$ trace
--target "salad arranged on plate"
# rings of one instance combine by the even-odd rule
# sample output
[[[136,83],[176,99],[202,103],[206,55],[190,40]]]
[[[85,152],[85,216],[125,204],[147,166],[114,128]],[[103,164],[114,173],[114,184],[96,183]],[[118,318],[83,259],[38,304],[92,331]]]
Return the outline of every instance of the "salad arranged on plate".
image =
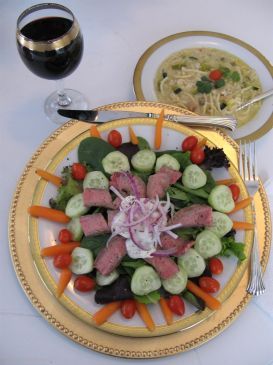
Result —
[[[214,295],[221,288],[217,277],[224,269],[221,256],[237,256],[239,261],[245,260],[244,244],[236,241],[236,229],[253,229],[251,224],[232,220],[232,213],[247,206],[251,202],[251,198],[240,200],[240,190],[234,179],[215,181],[211,173],[214,168],[229,168],[229,162],[222,149],[206,147],[206,139],[199,140],[194,136],[189,136],[181,142],[181,150],[160,151],[161,139],[163,138],[162,115],[156,123],[154,151],[143,137],[137,136],[129,126],[130,142],[123,143],[119,130],[112,130],[108,135],[108,141],[103,140],[95,126],[91,127],[91,136],[83,140],[78,147],[78,160],[63,169],[62,178],[41,170],[36,170],[36,174],[59,187],[55,195],[49,202],[50,207],[32,206],[28,209],[30,215],[65,224],[57,236],[60,243],[41,249],[41,257],[52,257],[55,268],[61,271],[57,288],[57,297],[61,296],[69,282],[73,280],[74,290],[78,292],[95,292],[94,300],[103,307],[93,315],[93,321],[99,326],[119,309],[124,318],[132,318],[137,311],[149,330],[153,332],[155,325],[147,305],[159,303],[167,325],[173,324],[173,315],[183,316],[185,309],[184,300],[188,301],[199,310],[203,310],[206,306],[213,310],[218,309],[221,304]]]

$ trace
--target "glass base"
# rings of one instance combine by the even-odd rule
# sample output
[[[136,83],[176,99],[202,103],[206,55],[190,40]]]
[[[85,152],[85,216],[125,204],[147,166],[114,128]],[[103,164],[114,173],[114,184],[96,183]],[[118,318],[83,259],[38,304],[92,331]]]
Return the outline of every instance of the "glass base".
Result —
[[[88,102],[86,98],[79,92],[75,90],[69,89],[64,89],[64,92],[68,97],[71,101],[68,105],[60,105],[58,102],[59,96],[57,91],[53,92],[46,100],[44,105],[44,109],[47,116],[50,120],[57,124],[62,124],[66,122],[67,122],[67,118],[63,117],[57,113],[58,108],[59,109],[80,109],[84,110],[88,109]]]

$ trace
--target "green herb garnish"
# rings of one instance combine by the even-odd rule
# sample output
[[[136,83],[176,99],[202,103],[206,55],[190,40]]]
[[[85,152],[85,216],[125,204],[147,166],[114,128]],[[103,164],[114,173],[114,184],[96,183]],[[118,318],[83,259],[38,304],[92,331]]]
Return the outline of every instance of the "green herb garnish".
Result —
[[[232,80],[232,81],[236,82],[240,81],[240,74],[236,71],[234,71],[230,76],[230,77]]]
[[[217,89],[223,87],[225,84],[225,80],[223,79],[218,79],[220,80],[216,80],[214,84],[214,87]]]
[[[213,87],[211,82],[209,81],[197,81],[196,83],[197,89],[199,93],[207,93],[207,94],[211,92]]]

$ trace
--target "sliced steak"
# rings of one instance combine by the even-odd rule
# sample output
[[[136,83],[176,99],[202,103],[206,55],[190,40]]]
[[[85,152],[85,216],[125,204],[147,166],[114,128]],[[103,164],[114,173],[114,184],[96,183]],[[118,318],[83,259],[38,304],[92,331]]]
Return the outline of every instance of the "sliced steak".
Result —
[[[113,201],[113,209],[119,209],[121,203],[121,199],[118,197],[116,197]]]
[[[86,188],[83,193],[83,199],[85,207],[89,207],[93,206],[98,207],[113,208],[112,198],[111,195],[109,191],[104,189]]]
[[[166,190],[169,186],[173,184],[182,176],[181,172],[173,170],[167,167],[163,167],[155,174],[150,176],[148,180],[147,189],[147,197],[151,199],[155,199],[157,195],[160,198],[164,198]]]
[[[80,218],[80,223],[82,228],[85,235],[86,236],[92,236],[99,235],[105,233],[110,232],[110,230],[106,221],[101,213],[96,213],[94,214],[82,216]]]
[[[155,174],[150,176],[148,180],[147,187],[147,197],[151,199],[155,199],[157,195],[159,198],[163,198],[165,194],[166,189],[170,186],[169,179],[168,175],[164,173],[157,173]]]
[[[174,247],[177,249],[175,253],[173,255],[178,257],[186,253],[190,247],[191,248],[194,245],[195,241],[191,241],[185,240],[181,238],[180,237],[176,239],[172,237],[166,233],[162,233],[160,237],[162,248],[166,250]]]
[[[117,208],[116,210],[107,210],[107,215],[108,225],[111,230],[111,227],[113,219],[114,218],[116,214],[120,212]]]
[[[179,269],[176,263],[169,257],[157,257],[153,256],[155,257],[145,259],[149,264],[153,266],[158,273],[161,278],[163,279],[167,279],[175,275],[179,270]]]
[[[166,173],[168,175],[169,179],[171,185],[174,184],[181,178],[182,174],[180,171],[177,171],[170,168],[166,166],[164,166],[160,168],[159,173]]]
[[[142,198],[146,197],[146,186],[144,182],[140,177],[131,174],[129,173],[117,172],[111,175],[110,185],[114,187],[121,193],[127,195],[134,195],[134,196],[138,195],[138,198]]]
[[[210,206],[202,204],[194,204],[190,206],[182,209],[176,212],[170,222],[173,224],[181,223],[183,228],[184,227],[199,227],[208,226],[212,225],[212,209]]]
[[[124,238],[120,236],[114,236],[110,241],[107,247],[103,248],[99,253],[95,261],[94,265],[97,270],[103,275],[109,275],[120,263],[122,259],[126,254],[126,251],[125,238]]]

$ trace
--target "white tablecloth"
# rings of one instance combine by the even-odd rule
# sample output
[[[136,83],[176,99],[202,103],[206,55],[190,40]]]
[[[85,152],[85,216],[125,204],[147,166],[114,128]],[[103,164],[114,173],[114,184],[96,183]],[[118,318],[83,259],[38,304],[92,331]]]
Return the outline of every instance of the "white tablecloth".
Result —
[[[43,103],[46,97],[55,87],[54,83],[37,77],[27,70],[18,56],[15,41],[15,25],[18,14],[35,2],[27,0],[23,2],[18,0],[8,1],[0,0],[1,21],[0,26],[0,57],[1,143],[0,172],[1,170],[0,241],[0,275],[1,279],[0,304],[0,365],[95,364],[110,364],[137,363],[137,360],[125,360],[106,356],[84,348],[61,335],[42,318],[31,305],[22,290],[14,272],[9,253],[7,233],[8,213],[13,193],[20,175],[27,161],[39,145],[57,126],[47,120],[43,111]],[[135,65],[140,56],[147,47],[165,36],[179,32],[191,30],[207,30],[225,33],[239,38],[255,47],[271,61],[273,60],[273,2],[269,0],[190,0],[140,0],[136,1],[116,0],[92,0],[70,1],[61,1],[74,12],[80,23],[85,40],[85,50],[83,59],[78,69],[65,81],[66,85],[82,91],[89,99],[91,108],[117,101],[134,100],[132,76]],[[199,348],[173,357],[154,360],[144,360],[145,362],[156,363],[203,365],[233,364],[248,365],[268,365],[273,363],[273,292],[272,285],[273,263],[271,259],[265,277],[267,292],[263,297],[253,299],[246,309],[233,324],[213,340]],[[261,177],[264,181],[273,176],[273,166],[272,162],[273,148],[272,140],[273,132],[271,131],[257,142]],[[268,182],[268,193],[272,208],[273,198],[273,185]]]

